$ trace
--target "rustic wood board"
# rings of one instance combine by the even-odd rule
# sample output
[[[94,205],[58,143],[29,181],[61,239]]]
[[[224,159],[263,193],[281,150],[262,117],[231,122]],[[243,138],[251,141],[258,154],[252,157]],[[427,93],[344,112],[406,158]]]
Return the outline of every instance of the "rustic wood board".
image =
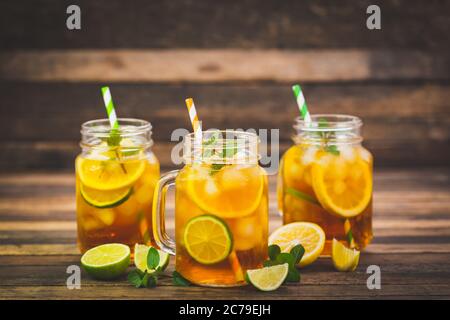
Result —
[[[182,288],[172,286],[169,275],[164,276],[155,290],[136,289],[128,285],[125,279],[112,282],[101,282],[93,280],[83,273],[81,290],[68,290],[65,285],[67,265],[78,264],[80,256],[75,246],[76,234],[74,196],[74,177],[70,174],[0,174],[0,299],[121,299],[345,299],[387,299],[398,298],[415,299],[419,298],[450,299],[450,169],[446,168],[403,170],[378,170],[375,175],[374,210],[374,241],[362,255],[359,267],[355,273],[341,273],[334,271],[329,258],[321,258],[314,264],[302,270],[302,280],[299,285],[290,284],[273,293],[261,293],[250,287],[226,289],[214,289],[195,287]],[[380,265],[382,274],[382,290],[368,290],[366,286],[366,267],[373,264]],[[281,223],[275,209],[275,179],[270,177],[270,229],[274,229]],[[170,264],[167,275],[174,269]],[[174,205],[168,205],[170,211]],[[171,218],[167,224],[172,225]]]
[[[382,29],[374,31],[366,29],[366,8],[374,2],[367,0],[354,1],[350,0],[335,1],[325,0],[304,1],[288,0],[228,0],[212,6],[210,0],[180,0],[176,2],[165,0],[136,0],[131,3],[118,0],[74,0],[70,1],[46,0],[36,0],[32,10],[18,1],[3,1],[0,8],[0,42],[5,49],[14,48],[203,48],[345,48],[364,47],[368,48],[393,47],[409,49],[418,48],[437,50],[447,49],[450,42],[448,30],[450,5],[448,1],[418,1],[404,0],[379,2],[382,12]],[[75,32],[65,29],[66,9],[69,4],[78,4],[82,12],[82,29]]]

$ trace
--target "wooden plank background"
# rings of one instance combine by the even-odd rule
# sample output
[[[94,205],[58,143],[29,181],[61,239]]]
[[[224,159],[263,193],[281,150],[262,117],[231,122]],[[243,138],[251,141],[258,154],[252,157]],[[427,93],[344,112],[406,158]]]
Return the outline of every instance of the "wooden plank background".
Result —
[[[1,3],[0,12],[0,145],[3,151],[0,156],[0,172],[35,170],[72,170],[74,158],[79,151],[79,129],[82,122],[104,116],[99,87],[110,83],[120,116],[142,118],[151,121],[154,127],[155,151],[165,169],[172,167],[170,133],[178,127],[190,128],[183,101],[186,96],[194,96],[200,115],[207,127],[224,128],[279,128],[281,153],[291,144],[292,124],[298,113],[289,88],[292,83],[299,82],[303,84],[310,107],[314,113],[346,113],[360,116],[364,121],[365,144],[375,155],[375,166],[446,166],[450,161],[449,33],[448,1],[429,1],[425,7],[420,1],[382,1],[382,30],[370,31],[365,27],[367,1],[342,1],[338,4],[332,1],[229,1],[212,6],[206,1],[135,1],[128,3],[120,1],[70,1],[81,6],[82,14],[82,31],[70,31],[65,28],[65,10],[69,1],[37,0],[29,8],[23,1]]]
[[[366,28],[366,9],[373,1],[331,0],[231,0],[213,3],[207,0],[134,0],[81,0],[17,0],[0,2],[0,285],[0,299],[87,298],[271,299],[386,298],[448,298],[450,294],[450,193],[450,55],[450,2],[443,0],[416,1],[400,0],[377,1],[381,8],[382,30],[371,31]],[[358,270],[351,274],[334,272],[329,259],[319,259],[313,267],[302,270],[302,284],[285,286],[273,293],[260,293],[249,287],[225,290],[192,287],[175,289],[165,275],[156,290],[133,290],[124,279],[117,282],[96,282],[83,275],[83,283],[89,290],[65,290],[66,265],[80,263],[76,246],[73,163],[79,148],[81,122],[105,116],[99,87],[109,83],[120,116],[148,119],[153,125],[154,149],[165,171],[172,168],[170,135],[174,129],[190,127],[184,104],[184,97],[193,96],[204,124],[210,128],[280,129],[281,153],[291,145],[292,123],[298,112],[289,86],[297,81],[303,85],[309,106],[314,113],[345,113],[360,116],[364,122],[364,143],[375,155],[374,220],[374,241],[362,255]],[[66,9],[69,4],[79,4],[82,12],[82,31],[70,31],[65,27]],[[367,290],[365,269],[373,263],[382,266],[382,290]],[[276,228],[282,222],[276,213],[275,178],[270,176],[270,229]]]

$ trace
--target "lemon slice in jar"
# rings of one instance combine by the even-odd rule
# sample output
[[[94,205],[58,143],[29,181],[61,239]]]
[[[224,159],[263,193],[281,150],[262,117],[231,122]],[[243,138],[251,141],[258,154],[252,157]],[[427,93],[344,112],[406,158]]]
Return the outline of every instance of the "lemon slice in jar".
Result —
[[[188,180],[188,192],[191,199],[205,212],[212,213],[223,218],[232,218],[243,217],[253,213],[257,209],[261,202],[264,186],[264,176],[259,167],[253,166],[228,165],[223,167],[216,173],[210,174],[208,169],[203,167],[192,169],[191,176]]]
[[[327,161],[318,161],[313,165],[312,172],[312,180],[313,188],[317,198],[322,206],[329,212],[344,218],[352,218],[362,213],[368,205],[372,197],[372,190],[373,186],[371,169],[368,163],[360,159],[353,162],[346,162],[340,157],[330,155]]]
[[[100,190],[111,190],[129,187],[139,179],[145,169],[145,160],[129,160],[120,162],[114,159],[108,160],[100,160],[78,157],[76,160],[76,171],[83,185],[89,188]]]

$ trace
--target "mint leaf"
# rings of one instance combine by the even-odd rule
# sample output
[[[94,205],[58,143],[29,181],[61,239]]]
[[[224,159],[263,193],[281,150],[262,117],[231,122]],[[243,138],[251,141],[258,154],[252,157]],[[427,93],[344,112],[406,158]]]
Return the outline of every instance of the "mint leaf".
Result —
[[[295,265],[297,265],[301,260],[305,252],[305,251],[304,247],[300,244],[299,244],[295,246],[290,250],[290,254],[294,257],[295,261]]]
[[[186,279],[179,273],[176,271],[174,271],[172,275],[173,276],[172,280],[174,285],[177,286],[190,286],[191,283]]]
[[[221,168],[225,166],[225,164],[215,163],[216,164],[211,164],[210,171],[210,175],[213,175],[217,173]]]
[[[293,268],[289,267],[287,276],[285,282],[299,282],[300,280],[300,274],[296,268],[295,267]]]
[[[151,274],[147,274],[146,276],[145,283],[146,284],[144,284],[146,288],[150,288],[158,286],[157,285],[157,278],[156,276]]]
[[[349,246],[352,244],[353,238],[352,230],[350,229],[347,234],[347,239]]]
[[[295,260],[294,256],[289,253],[281,253],[277,256],[276,261],[279,263],[277,264],[281,264],[288,263],[290,268],[293,267],[295,268]]]
[[[160,259],[158,251],[154,248],[152,246],[149,250],[147,257],[147,267],[150,269],[155,269],[158,267]]]
[[[233,157],[237,152],[237,144],[235,140],[231,141],[228,141],[226,142],[222,151],[222,158]]]
[[[219,140],[220,136],[220,132],[216,131],[214,131],[211,135],[208,140],[204,141],[202,145],[203,147],[202,155],[204,159],[212,156],[214,151],[214,144]]]
[[[263,266],[266,267],[268,267],[280,264],[280,263],[275,260],[267,260],[263,262]]]
[[[325,118],[322,118],[318,119],[318,127],[320,128],[324,128],[328,127],[328,122]]]
[[[276,260],[277,256],[281,253],[281,250],[279,246],[275,244],[268,246],[268,254],[270,259],[272,260]]]
[[[122,139],[120,133],[118,129],[111,129],[110,134],[106,141],[107,141],[108,146],[112,147],[119,146]]]
[[[127,278],[128,278],[129,283],[136,287],[136,288],[140,288],[141,287],[143,283],[143,279],[146,273],[147,272],[143,273],[140,270],[136,269],[129,273]]]
[[[336,145],[328,145],[326,146],[325,147],[325,151],[326,151],[337,156],[340,155],[340,151],[338,149]]]
[[[316,199],[308,194],[302,192],[296,189],[292,188],[287,188],[286,191],[289,194],[294,196],[298,198],[309,202],[316,205],[321,206],[317,199]]]

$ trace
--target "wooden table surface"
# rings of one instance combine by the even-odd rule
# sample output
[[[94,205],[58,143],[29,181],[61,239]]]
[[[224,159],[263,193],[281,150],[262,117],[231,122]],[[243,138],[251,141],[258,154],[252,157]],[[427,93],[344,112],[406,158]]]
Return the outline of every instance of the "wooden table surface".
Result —
[[[76,234],[74,194],[74,177],[70,174],[0,174],[0,299],[121,299],[307,299],[316,299],[431,298],[450,299],[450,172],[448,168],[409,170],[387,169],[375,171],[374,209],[374,241],[361,256],[359,267],[352,273],[341,273],[334,271],[330,258],[322,258],[312,265],[301,270],[302,280],[300,284],[283,285],[278,291],[266,293],[259,292],[251,287],[223,289],[214,289],[199,287],[173,287],[169,275],[173,269],[172,262],[156,289],[135,289],[124,280],[104,282],[94,281],[82,273],[81,290],[67,290],[66,285],[66,268],[70,265],[79,265],[80,256],[75,245]],[[373,264],[381,267],[381,290],[368,290],[366,268]],[[274,187],[275,180],[271,177],[271,213],[270,226],[271,230],[280,225],[280,218],[276,215]]]

